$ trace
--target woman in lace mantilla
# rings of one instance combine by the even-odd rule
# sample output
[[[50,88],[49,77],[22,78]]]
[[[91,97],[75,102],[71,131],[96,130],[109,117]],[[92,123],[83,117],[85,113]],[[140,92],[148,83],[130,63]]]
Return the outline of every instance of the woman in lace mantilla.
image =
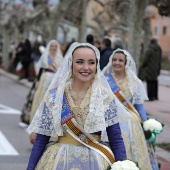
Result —
[[[79,135],[79,140],[74,137],[74,133],[69,132],[65,125],[70,119],[75,119],[78,125],[77,126],[83,129],[86,133],[91,135],[96,141],[101,142],[101,131],[106,130],[108,134],[109,142],[111,151],[116,161],[119,160],[126,159],[126,154],[117,115],[119,110],[119,105],[118,105],[114,95],[111,91],[107,82],[104,76],[99,69],[99,59],[100,55],[98,50],[94,46],[87,43],[75,43],[71,45],[65,57],[61,66],[56,73],[53,80],[48,89],[28,129],[38,134],[33,147],[27,169],[29,170],[38,169],[69,170],[73,169],[80,170],[100,170],[107,169],[109,164],[107,160],[103,155],[83,144],[80,140],[88,144],[88,138],[82,134]],[[49,137],[57,137],[58,139],[55,143],[49,144]]]
[[[48,44],[46,48],[38,62],[37,67],[39,67],[39,73],[37,77],[37,81],[35,87],[36,87],[36,91],[34,96],[32,105],[31,109],[30,122],[31,122],[34,116],[36,111],[42,100],[53,78],[55,73],[60,65],[63,59],[62,53],[61,52],[59,43],[55,40],[51,40]],[[30,142],[33,144],[35,140],[35,136],[36,136],[33,132],[30,136]]]
[[[134,108],[134,112],[127,110],[127,102],[120,102],[125,109],[122,113],[124,114],[125,119],[120,119],[120,123],[127,154],[127,158],[134,161],[138,162],[141,170],[158,170],[157,160],[155,154],[151,145],[146,142],[142,127],[141,126],[141,121],[147,120],[147,117],[143,102],[148,99],[145,90],[141,81],[136,75],[136,66],[134,61],[132,57],[127,50],[117,49],[113,53],[110,57],[108,64],[103,70],[112,90],[115,94],[119,91],[125,98]]]

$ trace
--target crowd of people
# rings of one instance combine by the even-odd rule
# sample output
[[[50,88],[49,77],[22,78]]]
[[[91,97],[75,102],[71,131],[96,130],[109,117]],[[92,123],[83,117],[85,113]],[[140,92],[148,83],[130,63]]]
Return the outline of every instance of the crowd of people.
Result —
[[[55,40],[50,40],[41,55],[35,55],[35,59],[39,70],[34,84],[34,88],[35,92],[33,98],[30,113],[30,118],[28,130],[31,132],[30,141],[33,145],[28,165],[27,170],[42,169],[69,170],[73,169],[82,170],[86,169],[93,170],[106,170],[115,162],[127,159],[138,163],[140,170],[159,170],[156,156],[152,144],[145,137],[144,129],[140,124],[148,119],[144,105],[144,101],[149,99],[142,82],[137,75],[136,65],[134,59],[128,51],[124,49],[120,41],[113,47],[110,38],[105,38],[101,41],[95,41],[93,35],[89,34],[86,38],[86,43],[78,43],[74,38],[66,47],[64,52],[61,51],[60,44]],[[25,77],[28,77],[28,73],[25,73]],[[145,66],[145,59],[142,66]],[[150,53],[147,50],[146,54]]]

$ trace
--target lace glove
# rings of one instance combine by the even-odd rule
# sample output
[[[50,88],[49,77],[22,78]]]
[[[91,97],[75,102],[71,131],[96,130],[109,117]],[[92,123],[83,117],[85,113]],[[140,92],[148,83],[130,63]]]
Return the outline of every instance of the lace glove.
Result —
[[[146,110],[145,109],[143,104],[135,104],[134,106],[137,111],[138,112],[140,116],[143,121],[147,120]]]
[[[117,124],[107,127],[106,131],[107,131],[108,138],[111,149],[115,157],[115,159],[116,161],[126,159],[126,153],[124,144],[123,139],[121,135],[121,132],[120,127],[118,122]]]
[[[48,144],[50,137],[48,136],[43,135],[39,134],[38,133],[35,141],[35,142],[33,146],[32,151],[30,156],[28,165],[27,170],[34,170],[36,166],[44,151],[47,144]]]

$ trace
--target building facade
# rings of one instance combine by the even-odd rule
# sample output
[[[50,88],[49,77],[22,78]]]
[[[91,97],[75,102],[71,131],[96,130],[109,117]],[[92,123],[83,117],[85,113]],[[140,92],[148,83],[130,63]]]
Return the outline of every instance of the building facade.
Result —
[[[156,36],[158,39],[158,41],[162,49],[162,55],[163,53],[162,57],[165,58],[169,58],[170,60],[170,17],[166,17],[162,16],[164,17],[160,16],[156,11],[155,15],[153,15],[153,17],[151,17],[152,34],[152,36]]]

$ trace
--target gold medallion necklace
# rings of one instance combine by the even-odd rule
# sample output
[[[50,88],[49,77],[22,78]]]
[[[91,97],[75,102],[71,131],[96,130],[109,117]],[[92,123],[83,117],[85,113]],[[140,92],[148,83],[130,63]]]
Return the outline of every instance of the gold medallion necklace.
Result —
[[[75,91],[73,91],[71,83],[70,82],[70,87],[69,85],[70,90],[70,94],[72,98],[74,101],[78,101],[79,99],[83,99],[85,96],[87,92],[88,91],[77,94]]]

